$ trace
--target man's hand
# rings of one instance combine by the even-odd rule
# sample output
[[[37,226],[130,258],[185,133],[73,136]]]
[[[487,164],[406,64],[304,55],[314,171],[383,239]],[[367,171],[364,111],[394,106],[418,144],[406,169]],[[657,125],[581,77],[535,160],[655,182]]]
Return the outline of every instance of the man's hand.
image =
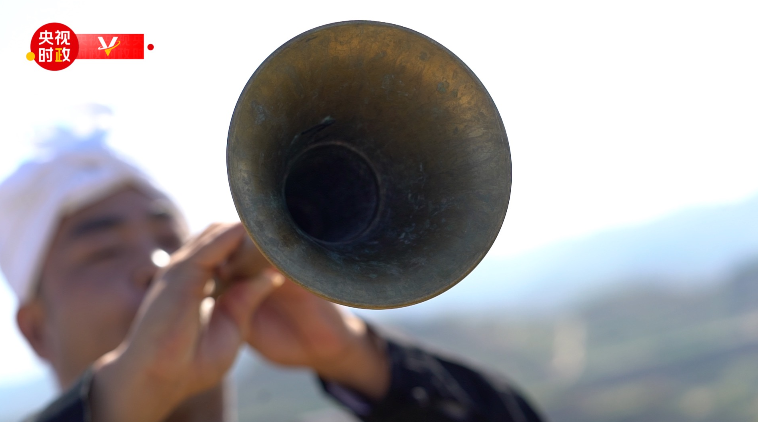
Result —
[[[244,342],[253,320],[252,313],[274,289],[284,282],[284,277],[274,271],[265,271],[254,279],[247,279],[229,286],[217,299],[208,320],[201,318],[201,303],[209,294],[206,284],[239,248],[246,236],[241,224],[224,225],[218,224],[210,227],[199,236],[185,245],[171,257],[171,262],[158,272],[155,283],[151,287],[126,340],[118,349],[96,362],[91,397],[94,421],[160,421],[184,400],[219,383],[232,364],[240,345]]]
[[[313,294],[288,279],[283,286],[269,296],[254,314],[247,341],[264,356],[273,362],[284,365],[310,367],[321,377],[358,391],[371,399],[378,400],[386,394],[390,383],[389,364],[380,339],[374,339],[368,331],[365,322],[334,304]]]
[[[334,304],[313,294],[290,280],[286,280],[282,286],[271,293],[254,312],[246,341],[268,360],[281,365],[310,367],[321,377],[358,391],[370,398],[377,400],[385,395],[389,387],[389,364],[379,339],[374,339],[368,331],[365,322]],[[247,240],[232,260],[220,270],[226,279],[233,279],[260,269],[261,262],[268,264],[251,241]]]

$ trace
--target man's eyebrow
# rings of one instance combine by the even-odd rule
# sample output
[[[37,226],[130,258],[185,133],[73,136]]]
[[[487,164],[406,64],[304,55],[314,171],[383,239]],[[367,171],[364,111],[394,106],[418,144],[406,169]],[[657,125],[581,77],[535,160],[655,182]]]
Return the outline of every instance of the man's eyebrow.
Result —
[[[169,204],[165,199],[158,199],[154,200],[148,210],[147,215],[148,219],[153,220],[170,220],[174,217]]]
[[[116,227],[124,223],[124,218],[117,216],[105,216],[87,220],[75,226],[70,232],[70,238],[76,238],[83,237],[90,234],[108,230]]]

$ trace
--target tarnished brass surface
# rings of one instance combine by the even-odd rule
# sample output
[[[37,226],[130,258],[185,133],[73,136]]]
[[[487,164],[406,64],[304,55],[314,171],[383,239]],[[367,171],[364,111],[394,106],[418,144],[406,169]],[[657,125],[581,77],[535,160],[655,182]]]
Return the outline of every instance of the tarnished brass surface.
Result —
[[[241,93],[230,124],[227,148],[228,177],[237,212],[255,243],[273,264],[302,286],[334,302],[361,308],[392,308],[410,305],[432,298],[453,286],[475,268],[494,242],[502,224],[510,196],[511,162],[507,136],[494,103],[474,73],[447,49],[424,35],[402,27],[378,22],[356,21],[325,25],[299,35],[281,46],[260,65]]]

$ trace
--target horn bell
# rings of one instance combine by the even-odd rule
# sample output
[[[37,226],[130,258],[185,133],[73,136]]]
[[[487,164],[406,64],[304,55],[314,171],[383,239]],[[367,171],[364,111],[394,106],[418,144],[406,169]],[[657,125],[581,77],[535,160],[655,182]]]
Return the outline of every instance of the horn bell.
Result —
[[[228,133],[227,163],[230,188],[239,216],[259,250],[289,278],[328,300],[353,307],[377,309],[403,307],[427,300],[451,288],[476,267],[494,242],[506,214],[511,188],[511,157],[505,129],[495,105],[482,83],[460,59],[436,41],[409,29],[391,24],[366,21],[351,21],[325,25],[300,34],[277,49],[261,64],[244,87],[235,108]]]

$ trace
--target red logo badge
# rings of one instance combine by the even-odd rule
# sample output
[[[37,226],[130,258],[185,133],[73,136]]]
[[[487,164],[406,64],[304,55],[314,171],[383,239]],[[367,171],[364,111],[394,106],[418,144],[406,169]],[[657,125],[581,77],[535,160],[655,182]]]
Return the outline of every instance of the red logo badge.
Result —
[[[64,69],[71,65],[75,59],[102,59],[106,60],[123,59],[144,59],[144,34],[76,34],[67,26],[60,23],[49,23],[39,28],[32,37],[30,49],[26,56],[29,61],[34,61],[46,70],[56,71]],[[153,44],[147,44],[147,50],[153,50]]]

